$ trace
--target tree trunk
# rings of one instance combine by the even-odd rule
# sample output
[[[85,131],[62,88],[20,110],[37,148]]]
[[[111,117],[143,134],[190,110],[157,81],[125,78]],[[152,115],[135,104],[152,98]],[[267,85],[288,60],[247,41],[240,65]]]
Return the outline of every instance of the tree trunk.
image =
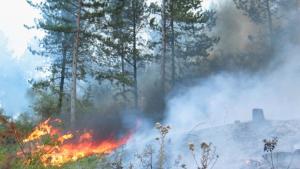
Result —
[[[137,16],[136,15],[137,6],[136,4],[136,0],[134,0],[132,1],[133,9],[133,39],[134,37],[133,42],[133,63],[134,79],[134,104],[135,108],[138,108],[138,92],[137,75],[137,53],[136,44],[137,40],[136,36],[137,36],[136,20]]]
[[[166,87],[165,88],[166,74],[165,68],[166,58],[166,0],[163,0],[162,3],[162,49],[161,66],[161,81],[162,93],[163,97],[165,95],[165,91]]]
[[[121,61],[121,72],[123,77],[127,76],[125,74],[125,64],[124,53],[122,50]],[[123,81],[122,86],[122,93],[125,94],[125,84]]]
[[[176,76],[175,59],[175,40],[174,23],[174,8],[172,0],[171,1],[171,16],[170,20],[171,28],[171,46],[172,54],[171,52],[172,57],[171,64],[172,73],[171,75],[172,87],[175,83]]]
[[[270,0],[266,0],[267,16],[268,22],[268,26],[270,37],[270,44],[272,48],[273,45],[273,24],[271,11],[270,6]]]
[[[58,111],[59,114],[62,113],[62,106],[64,94],[64,85],[65,77],[66,61],[67,49],[63,43],[62,46],[62,54],[63,58],[62,56],[61,71],[60,79],[59,94]]]
[[[76,82],[77,78],[77,63],[80,39],[80,28],[81,14],[82,0],[78,0],[79,6],[78,5],[77,20],[77,26],[75,43],[73,55],[72,70],[72,83],[71,100],[71,108],[70,119],[71,127],[73,127],[75,126],[76,116],[76,101],[77,95],[76,90],[77,86]]]
[[[126,77],[125,66],[125,57],[124,44],[122,44],[121,53],[121,73],[124,79]],[[128,98],[126,96],[126,83],[124,80],[122,83],[122,93],[121,95],[126,102],[128,101]]]

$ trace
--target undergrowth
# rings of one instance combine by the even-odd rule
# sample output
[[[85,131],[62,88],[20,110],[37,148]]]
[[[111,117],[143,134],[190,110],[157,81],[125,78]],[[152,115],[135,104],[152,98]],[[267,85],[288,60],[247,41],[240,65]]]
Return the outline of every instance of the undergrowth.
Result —
[[[134,157],[127,158],[127,152],[122,147],[108,156],[100,155],[96,155],[80,159],[77,161],[68,163],[62,166],[44,166],[39,159],[42,154],[32,154],[24,152],[24,146],[21,140],[32,130],[34,125],[31,123],[25,123],[15,122],[4,116],[0,115],[0,168],[3,169],[195,169],[213,169],[219,158],[216,147],[212,143],[202,142],[188,143],[185,148],[190,153],[182,155],[178,155],[178,157],[173,163],[169,157],[170,153],[168,148],[171,143],[169,136],[170,131],[172,130],[170,126],[157,123],[154,125],[157,132],[157,137],[153,138],[153,142],[145,146],[144,150],[137,150],[135,154],[129,154]],[[274,151],[278,142],[278,138],[274,138],[269,140],[265,139],[264,142],[264,151],[268,154],[264,157],[268,157],[269,168],[274,169],[278,168],[274,161]],[[183,156],[190,156],[191,160],[187,162],[183,160]],[[44,144],[53,144],[50,139]]]

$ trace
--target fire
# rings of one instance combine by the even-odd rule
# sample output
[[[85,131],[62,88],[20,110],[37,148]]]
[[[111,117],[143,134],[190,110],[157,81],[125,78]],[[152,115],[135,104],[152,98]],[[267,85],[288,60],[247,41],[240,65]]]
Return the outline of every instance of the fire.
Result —
[[[40,153],[40,161],[46,166],[61,166],[66,163],[79,160],[79,159],[93,155],[99,155],[108,154],[123,145],[127,142],[131,135],[132,134],[128,134],[119,139],[109,138],[102,140],[95,140],[94,136],[93,131],[87,131],[80,133],[79,131],[71,133],[72,132],[63,132],[59,129],[50,124],[54,122],[61,123],[62,121],[58,119],[47,119],[47,120],[39,124],[29,136],[23,140],[23,144],[30,144],[30,153],[33,154]],[[50,136],[51,141],[55,144],[48,145],[43,144],[41,140],[45,136]]]
[[[53,126],[49,125],[49,124],[51,120],[50,118],[48,119],[37,126],[33,132],[25,139],[24,138],[23,143],[26,143],[31,141],[36,140],[43,136],[50,134],[52,135],[58,132]],[[61,122],[61,120],[57,119],[52,120],[55,122]]]

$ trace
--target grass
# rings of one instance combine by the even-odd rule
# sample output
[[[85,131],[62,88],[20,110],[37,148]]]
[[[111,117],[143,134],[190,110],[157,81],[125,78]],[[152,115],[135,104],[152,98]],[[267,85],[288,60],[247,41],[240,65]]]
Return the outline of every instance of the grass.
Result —
[[[3,169],[94,169],[98,168],[99,164],[100,163],[101,163],[103,157],[97,156],[92,156],[85,158],[79,160],[75,162],[69,163],[60,167],[50,166],[45,167],[44,165],[40,163],[39,159],[37,157],[35,158],[33,157],[30,163],[31,164],[26,164],[24,158],[17,158],[16,154],[18,150],[18,146],[16,145],[2,145],[0,148],[0,168]]]

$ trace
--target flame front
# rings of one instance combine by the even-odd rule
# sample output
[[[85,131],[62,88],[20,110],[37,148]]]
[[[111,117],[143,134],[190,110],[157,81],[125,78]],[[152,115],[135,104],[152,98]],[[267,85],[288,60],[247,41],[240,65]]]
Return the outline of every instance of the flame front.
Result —
[[[87,131],[80,134],[78,132],[62,134],[63,132],[57,128],[53,127],[50,123],[55,122],[62,122],[58,119],[49,119],[39,124],[29,136],[23,140],[23,143],[32,143],[30,149],[30,153],[33,154],[40,153],[40,159],[42,163],[46,166],[60,166],[64,164],[69,162],[76,161],[82,158],[93,155],[109,154],[114,150],[123,145],[127,142],[131,135],[131,134],[126,135],[120,139],[109,138],[102,140],[94,140],[94,136],[92,131]],[[50,136],[51,140],[54,144],[48,145],[41,143],[42,137],[47,135]]]

